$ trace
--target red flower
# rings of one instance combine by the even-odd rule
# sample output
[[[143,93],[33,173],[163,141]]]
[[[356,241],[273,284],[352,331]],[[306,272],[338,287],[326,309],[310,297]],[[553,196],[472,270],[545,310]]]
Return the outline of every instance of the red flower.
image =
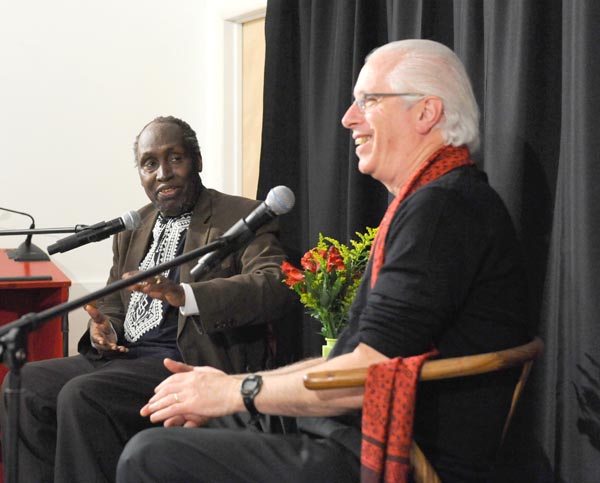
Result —
[[[305,277],[304,273],[300,270],[291,264],[287,262],[282,262],[281,268],[283,273],[286,277],[285,282],[289,287],[293,287],[299,283],[303,282]]]
[[[306,252],[301,260],[301,266],[306,270],[312,273],[316,273],[319,270],[320,266],[319,260],[315,256],[315,252],[323,257],[325,254],[325,252],[321,253],[315,249]]]
[[[297,268],[293,265],[287,262],[282,263],[283,281],[288,287],[297,293],[308,314],[317,319],[321,322],[321,335],[330,338],[336,338],[346,323],[348,316],[348,310],[358,288],[361,275],[368,261],[370,247],[377,230],[368,228],[365,234],[357,233],[359,241],[351,241],[351,247],[341,244],[336,240],[319,234],[319,240],[317,246],[307,251],[300,261],[301,268]]]
[[[341,255],[338,249],[334,246],[330,246],[327,253],[327,262],[326,271],[329,272],[333,270],[344,270],[345,266]]]

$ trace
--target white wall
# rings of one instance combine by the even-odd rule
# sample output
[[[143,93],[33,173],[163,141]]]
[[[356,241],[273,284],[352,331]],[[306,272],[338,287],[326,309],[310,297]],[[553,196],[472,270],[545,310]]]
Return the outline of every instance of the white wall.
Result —
[[[235,47],[238,41],[235,20],[265,8],[266,0],[105,0],[99,3],[88,0],[33,0],[18,2],[0,0],[0,206],[31,213],[38,228],[66,227],[112,219],[147,202],[133,165],[132,143],[139,130],[155,116],[172,114],[189,122],[197,132],[204,157],[203,181],[209,186],[231,193],[241,193],[241,183],[237,158],[236,91]],[[111,261],[110,241],[106,240],[65,253],[53,255],[52,259],[73,282],[70,299],[104,286]],[[29,227],[29,219],[0,211],[0,230]],[[80,309],[71,313],[71,352],[86,323],[85,313]],[[44,249],[62,235],[34,236],[33,242]],[[0,247],[11,248],[22,242],[25,237],[0,237]]]

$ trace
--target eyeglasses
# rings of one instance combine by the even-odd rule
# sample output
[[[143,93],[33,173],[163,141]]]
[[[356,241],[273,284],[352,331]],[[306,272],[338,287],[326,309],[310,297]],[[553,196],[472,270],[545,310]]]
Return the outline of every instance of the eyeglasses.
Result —
[[[358,98],[354,100],[360,111],[364,111],[369,108],[380,102],[384,98],[388,97],[409,96],[414,96],[423,97],[425,94],[415,93],[363,93]]]

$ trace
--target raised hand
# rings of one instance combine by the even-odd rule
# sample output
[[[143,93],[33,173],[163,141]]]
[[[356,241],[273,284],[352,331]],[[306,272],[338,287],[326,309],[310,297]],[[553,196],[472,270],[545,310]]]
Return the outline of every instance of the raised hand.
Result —
[[[164,301],[170,305],[176,307],[180,307],[185,305],[185,293],[182,287],[177,283],[161,275],[156,275],[126,288],[131,291],[139,291],[144,293],[153,298],[159,299]],[[139,273],[138,271],[124,273],[123,278],[125,279]]]

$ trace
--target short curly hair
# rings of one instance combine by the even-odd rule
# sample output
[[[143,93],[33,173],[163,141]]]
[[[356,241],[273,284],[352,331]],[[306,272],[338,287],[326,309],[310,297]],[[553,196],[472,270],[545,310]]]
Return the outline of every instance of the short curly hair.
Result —
[[[138,165],[138,146],[139,138],[143,131],[150,125],[154,123],[169,123],[177,125],[181,129],[183,145],[187,154],[192,156],[196,159],[201,159],[201,152],[196,133],[189,124],[182,120],[173,116],[160,116],[155,118],[144,126],[140,132],[136,137],[133,145],[135,164]]]

